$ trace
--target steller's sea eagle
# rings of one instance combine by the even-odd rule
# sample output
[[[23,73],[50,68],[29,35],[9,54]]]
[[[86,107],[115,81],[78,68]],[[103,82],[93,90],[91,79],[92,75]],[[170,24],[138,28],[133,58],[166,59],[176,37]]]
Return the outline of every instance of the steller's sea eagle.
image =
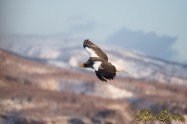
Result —
[[[80,64],[80,67],[89,68],[91,68],[95,70],[95,73],[98,78],[102,81],[108,82],[106,81],[108,80],[113,80],[116,75],[117,71],[118,72],[124,71],[125,73],[124,69],[120,68],[118,65],[111,63],[108,62],[108,58],[106,54],[96,45],[92,43],[89,39],[87,39],[83,42],[83,46],[85,50],[89,53],[90,57],[88,61],[84,63]]]

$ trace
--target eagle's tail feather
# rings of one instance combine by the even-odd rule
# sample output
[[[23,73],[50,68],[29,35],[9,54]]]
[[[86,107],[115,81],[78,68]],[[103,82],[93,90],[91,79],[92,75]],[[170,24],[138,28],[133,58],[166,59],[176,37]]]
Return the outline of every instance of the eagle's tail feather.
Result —
[[[125,69],[120,66],[116,64],[112,63],[112,65],[114,65],[116,69],[116,73],[122,72],[126,74],[128,74],[128,73]]]

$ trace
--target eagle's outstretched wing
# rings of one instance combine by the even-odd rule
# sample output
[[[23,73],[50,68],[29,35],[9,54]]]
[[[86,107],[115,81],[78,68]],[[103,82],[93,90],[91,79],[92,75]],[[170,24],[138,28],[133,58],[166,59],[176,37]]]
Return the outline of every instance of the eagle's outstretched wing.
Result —
[[[106,54],[96,45],[92,43],[89,39],[86,39],[83,44],[83,46],[85,49],[90,55],[90,57],[98,57],[107,62],[108,62],[108,58]]]
[[[102,81],[107,82],[107,80],[103,77],[96,71],[95,72],[96,76]]]

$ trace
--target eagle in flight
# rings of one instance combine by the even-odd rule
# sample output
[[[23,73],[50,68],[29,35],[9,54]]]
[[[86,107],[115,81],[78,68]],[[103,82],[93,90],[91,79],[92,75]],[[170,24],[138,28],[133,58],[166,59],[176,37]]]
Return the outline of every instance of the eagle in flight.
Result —
[[[90,57],[87,62],[80,64],[80,67],[89,68],[91,68],[95,70],[95,73],[98,78],[102,81],[107,82],[107,80],[113,80],[116,75],[117,72],[122,72],[120,71],[127,72],[119,66],[115,64],[108,62],[108,58],[106,54],[96,45],[93,43],[88,39],[87,39],[83,42],[83,46],[85,50],[89,53]]]

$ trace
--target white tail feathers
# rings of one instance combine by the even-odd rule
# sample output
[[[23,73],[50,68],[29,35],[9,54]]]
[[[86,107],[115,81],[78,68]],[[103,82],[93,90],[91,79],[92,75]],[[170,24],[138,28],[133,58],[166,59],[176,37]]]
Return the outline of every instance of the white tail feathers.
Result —
[[[111,64],[114,65],[116,69],[116,73],[120,72],[124,72],[124,73],[128,74],[128,73],[125,69],[114,63]]]

